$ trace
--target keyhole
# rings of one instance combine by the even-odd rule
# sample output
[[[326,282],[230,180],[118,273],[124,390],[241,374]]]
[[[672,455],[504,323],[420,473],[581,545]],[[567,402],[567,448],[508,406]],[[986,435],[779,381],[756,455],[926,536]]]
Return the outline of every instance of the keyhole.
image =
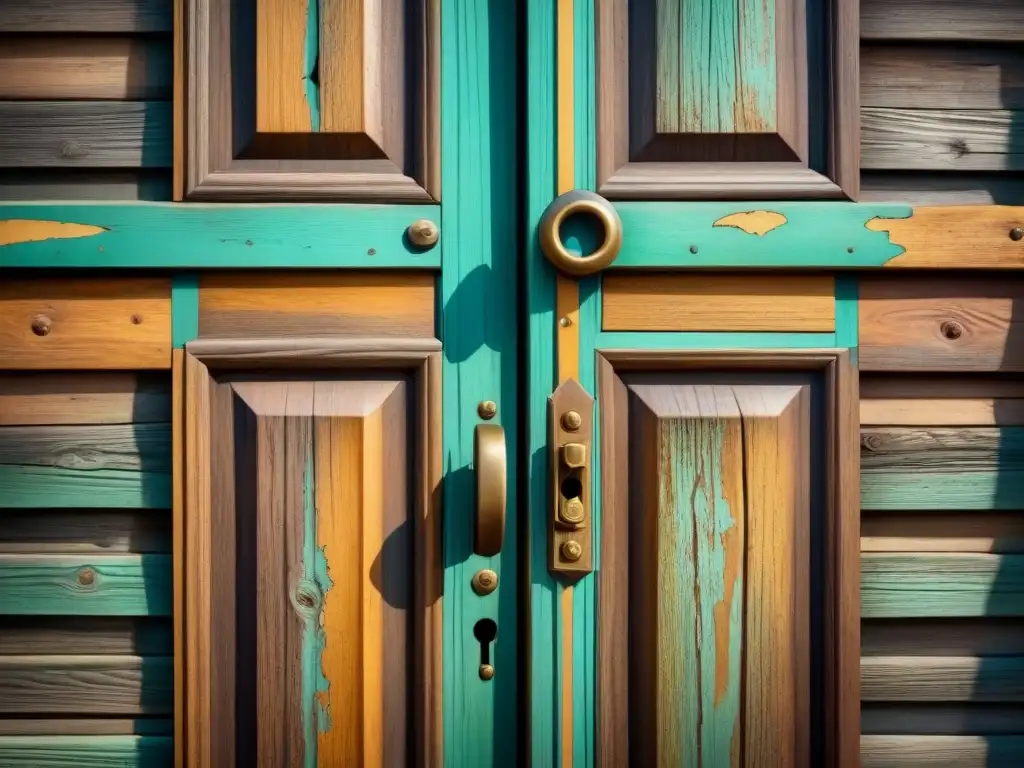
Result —
[[[496,638],[497,626],[493,620],[486,618],[478,621],[474,626],[474,636],[480,644],[480,666],[479,671],[481,679],[488,680],[493,679],[494,669],[491,660],[491,645]]]
[[[564,478],[560,486],[561,495],[566,499],[579,498],[582,494],[582,481],[574,473]]]

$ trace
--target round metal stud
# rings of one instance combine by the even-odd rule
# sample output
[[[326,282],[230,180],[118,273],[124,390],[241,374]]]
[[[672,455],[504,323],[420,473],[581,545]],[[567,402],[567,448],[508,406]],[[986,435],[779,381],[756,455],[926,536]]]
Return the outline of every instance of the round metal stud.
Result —
[[[480,596],[485,596],[493,593],[496,589],[498,585],[498,576],[496,572],[490,569],[482,569],[473,576],[471,583],[474,592]]]
[[[562,556],[566,561],[573,562],[579,561],[582,555],[582,547],[576,540],[570,540],[563,543],[561,547],[561,552]]]
[[[31,329],[34,334],[41,337],[48,335],[51,329],[51,319],[46,315],[41,314],[33,317],[31,321]]]
[[[495,402],[491,400],[480,401],[478,405],[478,414],[481,419],[488,420],[492,419],[495,417],[497,410],[497,406]]]
[[[1015,227],[1010,230],[1009,237],[1014,241],[1021,241],[1024,237],[1024,227]]]
[[[479,674],[481,679],[485,681],[490,681],[494,676],[494,669],[492,665],[488,664],[481,664],[479,670]]]
[[[580,414],[577,411],[571,410],[564,413],[562,416],[561,422],[563,427],[566,431],[573,432],[577,431],[582,426],[582,419]]]
[[[439,231],[437,225],[432,221],[428,219],[419,219],[411,224],[407,230],[407,235],[411,243],[417,247],[422,248],[429,248],[433,246],[438,242],[439,236]]]

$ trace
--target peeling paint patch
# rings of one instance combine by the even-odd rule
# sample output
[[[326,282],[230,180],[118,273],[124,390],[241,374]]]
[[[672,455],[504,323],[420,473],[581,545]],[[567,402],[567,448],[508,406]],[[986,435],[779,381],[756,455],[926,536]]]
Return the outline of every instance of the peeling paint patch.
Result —
[[[38,242],[53,239],[70,239],[87,237],[101,234],[110,230],[103,227],[74,223],[25,219],[0,220],[0,246],[31,242]]]
[[[787,223],[787,218],[780,213],[764,210],[734,213],[721,218],[714,222],[713,227],[733,227],[741,230],[748,234],[752,234],[760,237],[777,228]]]

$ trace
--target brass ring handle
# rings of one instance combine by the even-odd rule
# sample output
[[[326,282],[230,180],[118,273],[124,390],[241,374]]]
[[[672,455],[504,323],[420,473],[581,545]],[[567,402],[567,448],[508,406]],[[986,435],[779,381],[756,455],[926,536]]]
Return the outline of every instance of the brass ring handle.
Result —
[[[620,217],[610,202],[601,196],[587,190],[573,190],[559,196],[549,204],[542,217],[539,226],[539,238],[542,251],[546,257],[559,271],[571,276],[586,276],[603,270],[615,260],[622,246],[622,226]],[[600,246],[592,253],[586,256],[577,256],[568,251],[562,241],[560,232],[561,226],[568,217],[580,213],[595,216],[602,227],[604,238]]]
[[[501,426],[493,424],[476,425],[474,439],[474,464],[476,479],[476,490],[473,552],[482,556],[493,556],[498,554],[502,547],[505,530],[507,483],[507,463],[505,433]]]

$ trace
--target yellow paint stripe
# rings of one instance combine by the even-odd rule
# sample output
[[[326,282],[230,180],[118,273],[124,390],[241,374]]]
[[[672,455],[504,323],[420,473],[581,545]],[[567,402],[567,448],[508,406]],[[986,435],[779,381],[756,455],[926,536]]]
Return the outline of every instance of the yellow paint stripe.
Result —
[[[16,219],[0,220],[0,246],[4,246],[29,242],[36,242],[54,239],[72,239],[93,236],[104,233],[108,229],[98,226],[51,221]]]
[[[574,189],[574,89],[573,0],[558,0],[557,13],[557,193],[562,194]]]

